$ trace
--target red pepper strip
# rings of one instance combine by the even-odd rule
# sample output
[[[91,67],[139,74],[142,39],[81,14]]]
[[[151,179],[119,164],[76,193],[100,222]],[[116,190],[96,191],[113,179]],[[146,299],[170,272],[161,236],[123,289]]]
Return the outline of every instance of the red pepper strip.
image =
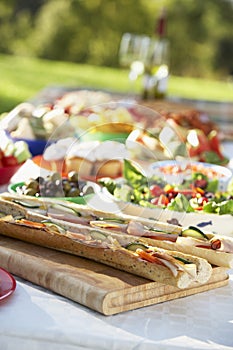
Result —
[[[155,234],[150,236],[148,235],[143,235],[142,237],[150,238],[150,239],[166,241],[176,242],[178,235],[179,234],[171,234],[159,233],[155,233]]]
[[[24,219],[19,219],[21,220],[16,220],[17,223],[22,224],[36,228],[43,228],[47,226],[45,224],[32,221]]]
[[[137,253],[140,257],[141,258],[152,263],[155,263],[161,265],[166,266],[161,260],[154,256],[149,253],[146,252],[146,251],[139,249],[136,251]]]
[[[198,187],[194,188],[196,189],[196,192],[202,195],[206,194],[205,193],[205,192],[202,188]]]
[[[211,246],[203,245],[195,245],[195,247],[199,248],[212,249],[212,247]]]

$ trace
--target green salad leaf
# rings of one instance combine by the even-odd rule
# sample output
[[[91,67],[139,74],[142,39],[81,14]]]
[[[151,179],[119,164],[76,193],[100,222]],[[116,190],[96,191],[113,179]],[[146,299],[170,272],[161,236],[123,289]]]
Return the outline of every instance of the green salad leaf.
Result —
[[[228,214],[229,214],[233,215],[233,199],[229,200],[222,202],[218,204],[219,206],[219,215]]]
[[[214,193],[217,192],[218,188],[218,183],[220,182],[216,179],[210,181],[209,179],[208,184],[206,190],[206,191]]]
[[[128,183],[130,185],[135,188],[136,187],[140,186],[143,184],[147,184],[148,182],[148,178],[140,172],[140,170],[135,167],[131,162],[126,159],[124,159],[123,175],[126,180]]]
[[[194,210],[190,204],[189,201],[183,194],[179,193],[168,205],[167,208],[170,210],[181,212],[194,212]]]
[[[121,187],[116,187],[113,193],[114,197],[117,197],[115,198],[120,199],[126,202],[132,202],[133,194],[133,189],[129,186],[125,184],[126,185],[119,186]]]
[[[102,178],[98,180],[98,182],[101,186],[106,187],[110,194],[111,193],[113,196],[114,192],[114,191],[116,187],[117,186],[115,181],[112,179],[108,177],[104,178]]]
[[[226,200],[218,203],[214,201],[209,202],[204,205],[203,210],[204,212],[211,213],[215,213],[221,215],[228,214],[233,215],[233,199],[229,199],[231,200]]]

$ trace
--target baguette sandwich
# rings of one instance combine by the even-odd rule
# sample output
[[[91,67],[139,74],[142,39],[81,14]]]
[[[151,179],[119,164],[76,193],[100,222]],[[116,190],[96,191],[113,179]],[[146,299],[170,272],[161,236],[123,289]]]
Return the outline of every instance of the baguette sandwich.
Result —
[[[14,205],[18,202],[17,210],[22,210],[29,219],[31,215],[35,215],[41,214],[49,217],[55,222],[62,225],[69,223],[73,228],[78,225],[90,226],[108,233],[112,233],[130,236],[140,242],[169,250],[173,250],[197,256],[206,259],[210,264],[228,268],[233,268],[233,238],[206,232],[203,231],[196,227],[183,228],[179,226],[160,222],[148,219],[121,214],[108,213],[85,206],[67,202],[54,200],[47,200],[35,198],[23,202],[21,197],[17,195],[3,194],[0,200],[0,205],[9,205],[8,212],[11,212]],[[33,220],[36,220],[34,216]]]
[[[86,258],[120,269],[157,282],[174,286],[181,289],[186,288],[195,283],[206,283],[210,278],[212,271],[211,265],[204,259],[177,251],[168,250],[147,244],[139,241],[133,236],[95,228],[90,225],[76,224],[63,221],[46,216],[42,214],[31,211],[14,202],[1,199],[0,202],[1,213],[0,224],[0,233],[4,235],[31,243],[77,255]]]

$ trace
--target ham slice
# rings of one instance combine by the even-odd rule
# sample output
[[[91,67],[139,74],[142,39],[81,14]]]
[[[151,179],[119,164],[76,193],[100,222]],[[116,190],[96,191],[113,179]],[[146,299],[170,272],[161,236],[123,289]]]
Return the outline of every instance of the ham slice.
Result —
[[[134,221],[130,221],[127,228],[127,233],[131,235],[142,237],[146,237],[151,238],[157,240],[166,240],[175,242],[178,236],[178,234],[168,233],[166,233],[158,231],[154,231],[149,229],[139,222]]]

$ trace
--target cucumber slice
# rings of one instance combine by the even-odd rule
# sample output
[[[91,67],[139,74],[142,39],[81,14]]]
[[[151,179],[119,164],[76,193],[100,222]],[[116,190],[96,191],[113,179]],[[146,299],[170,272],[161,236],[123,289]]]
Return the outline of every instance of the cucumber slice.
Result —
[[[64,212],[64,213],[68,213],[77,215],[79,217],[83,216],[78,212],[78,211],[73,208],[71,208],[63,204],[53,204],[52,203],[51,208],[60,210]]]
[[[96,240],[100,240],[102,241],[106,240],[107,237],[108,236],[103,233],[99,231],[91,231],[90,234],[92,238]]]
[[[191,226],[190,224],[189,229],[197,230],[196,231],[201,234],[207,239],[208,239],[208,238],[202,230],[195,226]]]
[[[21,215],[16,215],[18,216],[14,216],[14,220],[18,220],[25,219],[25,216]]]
[[[154,227],[148,227],[146,226],[144,227],[150,231],[155,232],[168,233],[168,234],[172,232],[167,232],[163,230],[152,228]]]
[[[40,208],[40,204],[37,204],[33,203],[35,204],[30,204],[27,202],[22,201],[18,200],[13,200],[13,202],[27,208]]]
[[[126,222],[126,220],[118,218],[114,218],[108,217],[106,218],[102,217],[96,220],[103,221],[110,221],[115,222],[121,224],[127,223]]]
[[[191,226],[186,229],[185,229],[181,232],[181,236],[186,237],[192,237],[197,239],[208,240],[208,237],[200,230],[195,227],[194,227]]]
[[[183,258],[175,256],[173,256],[175,259],[185,264],[192,264],[194,263]]]
[[[129,243],[125,248],[132,251],[136,251],[137,249],[141,249],[145,251],[149,248],[145,245],[141,243],[137,242],[131,242],[133,243]]]

